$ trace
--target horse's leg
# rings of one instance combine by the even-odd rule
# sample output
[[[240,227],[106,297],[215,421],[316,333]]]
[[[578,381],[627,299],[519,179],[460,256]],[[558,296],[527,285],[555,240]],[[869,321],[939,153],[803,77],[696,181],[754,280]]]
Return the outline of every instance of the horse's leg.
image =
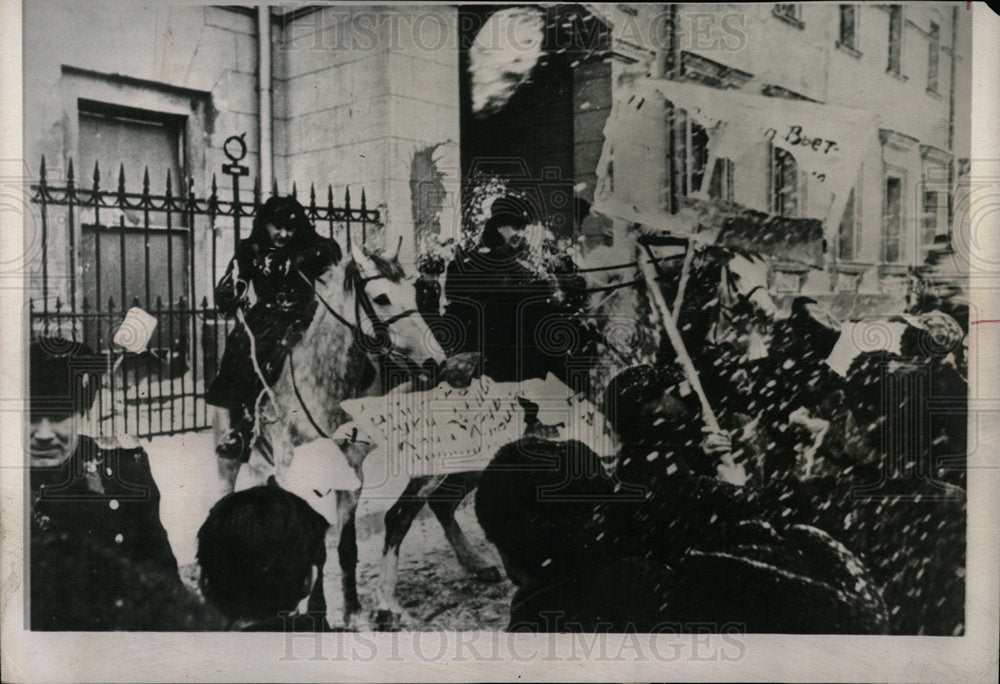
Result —
[[[344,626],[367,631],[367,624],[359,624],[363,619],[360,600],[358,596],[356,572],[358,561],[358,553],[355,517],[361,490],[351,492],[337,491],[337,507],[340,538],[337,547],[340,573],[342,573],[341,582]]]
[[[343,586],[346,582],[343,547],[344,541],[343,508],[345,504],[342,496],[349,493],[339,491],[335,493],[337,500],[337,521],[329,527],[324,542],[327,548],[336,547],[337,552],[336,556],[327,556],[325,565],[322,571],[324,586],[328,583],[331,591],[324,592],[325,616],[329,625],[335,628],[348,627],[348,603],[345,599],[346,593]]]
[[[437,518],[443,529],[446,537],[453,548],[459,561],[464,568],[473,573],[482,581],[493,583],[500,582],[502,577],[497,567],[489,563],[470,543],[455,518],[455,512],[462,501],[475,487],[481,475],[481,471],[449,474],[437,489],[431,493],[428,502],[430,508]]]
[[[443,480],[444,476],[412,477],[398,500],[385,514],[385,538],[379,580],[377,586],[376,628],[383,631],[399,629],[403,611],[396,597],[397,576],[400,547],[416,516],[427,501],[428,496]]]
[[[318,619],[326,620],[328,615],[328,607],[325,595],[325,580],[324,575],[329,571],[327,567],[327,555],[325,549],[328,545],[324,537],[324,552],[321,560],[322,564],[319,568],[315,582],[306,600],[306,609],[309,614],[313,615]]]
[[[239,458],[233,458],[226,456],[217,455],[216,456],[218,480],[218,493],[221,498],[234,491],[237,478],[242,464]],[[231,418],[229,409],[218,407],[213,407],[212,423],[213,427],[213,444],[218,445],[227,437],[231,426]]]

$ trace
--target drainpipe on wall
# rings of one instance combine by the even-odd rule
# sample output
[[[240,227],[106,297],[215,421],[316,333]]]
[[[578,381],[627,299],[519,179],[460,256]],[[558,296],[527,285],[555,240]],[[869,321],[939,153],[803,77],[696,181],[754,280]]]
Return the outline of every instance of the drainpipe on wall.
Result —
[[[678,75],[677,35],[676,26],[678,19],[677,6],[671,3],[663,6],[666,15],[665,34],[655,37],[661,43],[657,48],[653,66],[655,78],[674,80]],[[669,124],[667,131],[667,174],[666,183],[668,190],[667,210],[672,214],[676,213],[679,207],[678,194],[680,189],[677,177],[677,153],[680,148],[678,143],[684,135],[678,130],[677,110],[671,103],[666,111]]]
[[[259,175],[261,191],[265,194],[272,185],[273,174],[272,113],[272,87],[271,18],[269,5],[258,6],[257,20],[258,24],[258,43],[259,147]]]
[[[952,9],[951,26],[951,44],[949,90],[949,110],[948,145],[951,156],[948,168],[948,192],[947,215],[948,240],[950,244],[953,238],[954,198],[957,188],[956,170],[957,166],[955,157],[956,153],[954,139],[956,106],[955,105],[955,96],[956,62],[958,58],[957,39],[958,7],[954,5]]]

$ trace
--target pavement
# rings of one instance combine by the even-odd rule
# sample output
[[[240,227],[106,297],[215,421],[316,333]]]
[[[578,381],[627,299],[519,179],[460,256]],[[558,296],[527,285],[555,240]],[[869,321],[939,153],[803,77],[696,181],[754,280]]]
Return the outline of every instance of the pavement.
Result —
[[[454,630],[503,629],[506,625],[506,611],[513,588],[507,580],[490,586],[470,576],[459,564],[436,520],[426,507],[421,512],[402,546],[400,554],[398,596],[407,613],[403,621],[403,629],[443,629]],[[144,440],[154,478],[161,493],[160,515],[176,558],[187,581],[191,581],[195,560],[198,530],[219,495],[212,432],[206,430]],[[382,519],[386,510],[396,501],[408,482],[409,475],[386,461],[383,451],[377,450],[366,458],[363,469],[365,482],[357,514],[359,558],[358,579],[360,597],[366,612],[375,608],[374,583],[377,578],[384,531]],[[499,558],[494,548],[486,540],[475,518],[473,507],[474,496],[469,496],[458,509],[456,517],[472,544],[500,568]],[[266,479],[266,474],[244,466],[236,483],[237,490],[252,486]],[[324,587],[328,597],[341,590],[331,583]],[[331,541],[327,556],[336,563],[337,553]]]

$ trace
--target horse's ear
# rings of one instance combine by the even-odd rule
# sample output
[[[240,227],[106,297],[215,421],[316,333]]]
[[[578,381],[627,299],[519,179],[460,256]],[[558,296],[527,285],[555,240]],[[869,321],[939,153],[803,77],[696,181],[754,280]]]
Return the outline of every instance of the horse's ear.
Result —
[[[387,255],[388,261],[398,261],[398,258],[402,243],[403,239],[402,234],[398,238],[397,243],[395,249],[391,255]]]
[[[352,241],[350,249],[352,258],[356,264],[361,267],[368,262],[368,258],[364,251],[363,247],[356,241]]]

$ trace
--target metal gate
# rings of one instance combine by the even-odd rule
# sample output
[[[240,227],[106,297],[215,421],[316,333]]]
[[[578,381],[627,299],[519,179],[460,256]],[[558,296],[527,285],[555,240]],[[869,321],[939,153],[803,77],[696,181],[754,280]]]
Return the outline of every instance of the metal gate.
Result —
[[[222,197],[215,173],[207,196],[196,196],[193,177],[174,187],[168,170],[163,194],[151,193],[147,168],[140,193],[126,189],[124,165],[120,165],[116,189],[103,189],[101,170],[95,163],[91,184],[76,181],[71,159],[63,182],[49,182],[44,155],[37,184],[31,185],[31,201],[37,208],[41,255],[34,274],[42,297],[29,299],[31,336],[57,336],[86,343],[107,361],[105,384],[96,401],[95,414],[101,434],[125,434],[147,437],[207,428],[212,420],[203,396],[215,373],[232,322],[219,314],[211,300],[213,288],[231,258],[244,226],[249,224],[263,200],[259,181],[241,190],[240,181],[250,170],[240,163],[247,152],[242,136],[231,136],[224,147],[231,162],[223,165],[222,173],[229,177],[228,200]],[[345,187],[342,206],[335,206],[332,184],[319,201],[313,184],[304,207],[317,229],[342,243],[359,226],[362,242],[380,219],[379,211],[368,209],[366,195],[362,189],[359,208],[352,207],[350,189]],[[146,353],[125,353],[111,341],[130,308],[140,307],[158,320]],[[70,274],[54,279],[52,271]],[[279,194],[276,181],[269,194]],[[298,196],[294,183],[290,195]]]

